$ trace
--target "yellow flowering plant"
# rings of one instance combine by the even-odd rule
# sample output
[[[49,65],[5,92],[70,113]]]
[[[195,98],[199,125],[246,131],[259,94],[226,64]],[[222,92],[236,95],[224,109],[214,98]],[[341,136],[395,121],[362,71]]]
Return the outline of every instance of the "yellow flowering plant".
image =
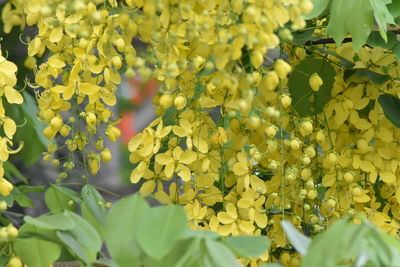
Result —
[[[35,27],[38,31],[26,38],[27,52],[26,67],[33,69],[33,76],[25,82],[37,98],[38,118],[44,127],[41,132],[50,142],[42,158],[56,165],[60,164],[53,154],[65,146],[71,155],[64,163],[57,182],[69,177],[75,165],[74,154],[78,153],[87,172],[81,176],[87,183],[112,157],[111,151],[93,134],[100,133],[115,143],[122,133],[117,126],[119,120],[112,107],[117,104],[117,91],[124,75],[139,75],[145,80],[153,77],[161,84],[154,99],[157,118],[128,142],[129,160],[132,164],[130,182],[140,184],[140,196],[153,198],[162,204],[178,204],[182,206],[193,230],[211,230],[225,237],[243,235],[262,235],[271,238],[271,248],[253,258],[239,257],[240,263],[250,266],[279,261],[286,266],[300,266],[300,257],[290,243],[280,222],[286,219],[307,236],[314,236],[344,216],[363,215],[383,231],[397,237],[400,227],[400,204],[398,138],[400,125],[399,72],[400,44],[398,40],[399,3],[388,0],[321,1],[301,0],[212,0],[208,1],[142,0],[75,0],[71,1],[53,0],[30,1],[8,0],[2,10],[4,32],[9,33],[15,28]],[[22,104],[23,98],[16,88],[15,65],[1,55],[0,62],[0,85],[5,100],[10,104]],[[7,115],[7,109],[0,107],[4,135],[0,141],[0,166],[21,147],[14,147],[13,138],[17,130],[16,122]],[[84,197],[82,213],[101,235],[105,231],[98,224],[105,216]],[[70,209],[83,199],[59,185],[52,185],[46,193],[48,198],[60,194],[66,199],[73,200],[71,205],[62,204],[62,209]],[[7,196],[13,187],[4,177],[0,179],[0,193]],[[81,255],[70,247],[84,264],[93,263],[97,255]],[[57,235],[65,244],[70,236],[62,233]],[[361,16],[350,15],[360,9]],[[145,44],[134,47],[136,41]]]

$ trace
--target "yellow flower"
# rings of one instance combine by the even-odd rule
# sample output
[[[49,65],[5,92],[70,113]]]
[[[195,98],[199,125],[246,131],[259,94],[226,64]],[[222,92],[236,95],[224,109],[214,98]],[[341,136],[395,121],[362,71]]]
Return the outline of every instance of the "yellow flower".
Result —
[[[173,151],[169,150],[166,152],[157,154],[155,158],[156,163],[166,166],[164,170],[166,177],[171,178],[175,171],[185,182],[191,180],[191,170],[187,166],[197,159],[197,154],[191,150],[182,151],[182,147],[176,146]]]
[[[1,195],[6,196],[10,194],[10,193],[13,189],[13,185],[8,181],[4,178],[0,178],[0,194],[3,194]],[[1,168],[3,168],[2,165]]]

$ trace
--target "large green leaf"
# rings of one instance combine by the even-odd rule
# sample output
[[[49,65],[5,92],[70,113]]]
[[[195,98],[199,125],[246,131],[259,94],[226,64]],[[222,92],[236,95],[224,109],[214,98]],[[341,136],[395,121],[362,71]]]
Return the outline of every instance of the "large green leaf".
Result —
[[[146,256],[143,266],[160,267],[168,266],[181,267],[193,267],[202,266],[202,260],[203,254],[199,253],[200,249],[199,244],[200,246],[201,238],[191,238],[183,240],[178,240],[175,244],[172,250],[164,257],[160,261]]]
[[[47,266],[52,263],[56,261],[59,257],[61,253],[61,246],[56,243],[47,240],[43,240],[38,237],[31,237],[29,238],[20,238],[16,239],[13,243],[16,254],[21,258],[23,262],[31,267],[40,267]],[[41,233],[34,225],[25,224],[19,229],[22,234],[25,232],[36,233]]]
[[[373,9],[374,13],[374,17],[377,24],[379,28],[379,32],[382,38],[386,41],[387,41],[387,37],[386,33],[387,29],[387,25],[390,24],[394,25],[396,24],[392,15],[389,11],[386,5],[390,4],[393,0],[369,0]]]
[[[233,267],[240,267],[241,265],[236,259],[235,255],[221,242],[210,239],[205,239],[207,240],[204,240],[207,251],[211,259],[212,265],[210,266],[220,267],[224,267],[228,266]]]
[[[137,195],[133,195],[122,199],[113,204],[106,218],[105,225],[105,241],[109,252],[114,260],[122,267],[130,267],[139,266],[140,262],[139,263],[140,247],[136,240],[138,229],[138,225],[141,223],[148,223],[142,220],[143,217],[150,209],[147,203]]]
[[[306,254],[311,242],[311,240],[303,234],[299,233],[291,223],[287,221],[281,221],[282,228],[283,228],[291,244],[300,254],[304,256]]]
[[[57,231],[57,236],[64,244],[67,247],[71,253],[75,254],[78,258],[86,263],[86,265],[89,265],[91,261],[89,259],[86,254],[85,250],[82,246],[70,232],[64,231]]]
[[[81,204],[81,210],[82,216],[96,228],[96,229],[103,238],[104,234],[104,229],[103,224],[105,223],[105,219],[107,214],[107,210],[104,205],[105,201],[101,195],[96,189],[96,188],[91,185],[86,185],[82,188],[81,193],[83,200]]]
[[[353,48],[357,51],[365,44],[373,26],[374,18],[373,9],[371,4],[369,1],[361,0],[354,0],[350,1],[346,0],[332,0],[330,17],[327,29],[328,34],[333,37],[337,45],[339,46],[343,40],[347,33],[351,33],[353,44]]]
[[[362,234],[364,232],[360,232],[360,225],[355,224],[347,219],[339,219],[325,231],[317,235],[309,247],[307,253],[303,258],[301,266],[305,267],[316,266],[338,266],[347,259],[353,258],[359,255],[361,249],[360,242],[363,242],[363,239],[356,238],[358,234]],[[350,252],[350,244],[353,249]],[[352,241],[359,241],[356,243],[352,243]]]
[[[14,117],[18,125],[22,125],[20,129],[16,133],[14,140],[17,142],[23,142],[24,144],[23,148],[17,155],[26,165],[30,165],[36,162],[41,156],[45,148],[48,141],[44,136],[42,132],[44,128],[43,124],[39,122],[36,116],[38,113],[38,108],[35,99],[31,95],[23,91],[24,101],[21,105],[20,104],[14,114],[19,114]]]
[[[231,236],[226,239],[226,243],[228,247],[232,249],[235,254],[240,257],[251,258],[257,257],[261,255],[266,252],[269,248],[270,244],[270,240],[264,236]]]
[[[30,216],[26,216],[24,217],[24,221],[33,225],[40,228],[52,230],[66,230],[71,229],[75,226],[75,222],[64,212],[63,213],[59,213],[48,215],[43,215],[39,217],[35,218],[33,218]]]
[[[67,210],[63,212],[75,223],[74,227],[65,231],[58,231],[57,236],[75,253],[81,253],[78,256],[87,263],[91,263],[95,261],[97,254],[100,250],[102,245],[102,241],[99,235],[92,225],[77,214]],[[82,258],[81,252],[86,256]]]
[[[387,34],[387,38],[386,42],[381,36],[380,33],[376,32],[373,31],[368,38],[367,43],[371,46],[375,47],[379,47],[390,50],[394,49],[395,45],[400,43],[397,39],[397,35],[396,34],[392,32],[388,32]]]
[[[292,105],[293,107],[301,117],[313,115],[322,112],[324,106],[331,98],[331,88],[333,87],[334,79],[336,74],[335,70],[327,61],[320,59],[309,58],[304,60],[298,65],[294,69],[289,79],[288,85],[292,99]],[[309,79],[313,73],[317,73],[323,80],[323,84],[317,92],[314,92],[309,85]]]
[[[383,94],[378,97],[378,101],[382,108],[387,119],[388,119],[398,128],[400,128],[400,99],[392,95],[388,94]]]
[[[387,6],[387,7],[389,11],[392,15],[395,20],[395,23],[399,24],[400,22],[400,1],[394,0],[392,3]]]
[[[137,234],[137,239],[142,249],[151,257],[157,259],[163,258],[173,247],[176,241],[182,237],[183,237],[186,229],[187,219],[182,207],[170,205],[171,206],[164,206],[152,208],[140,218],[141,223],[138,225]]]
[[[66,193],[59,190],[56,187],[52,186],[45,193],[45,202],[48,208],[53,212],[57,212],[63,210],[75,210],[77,206],[73,205],[69,205],[68,201],[72,200],[71,196],[66,194]]]
[[[304,15],[304,18],[308,20],[316,17],[323,13],[328,6],[330,0],[312,0],[314,6],[312,10],[309,14]]]
[[[104,199],[101,195],[96,189],[96,188],[91,185],[86,185],[82,187],[81,193],[83,200],[83,201],[87,206],[90,211],[96,218],[99,222],[103,223],[107,214],[107,211],[104,205],[105,204],[105,200]]]

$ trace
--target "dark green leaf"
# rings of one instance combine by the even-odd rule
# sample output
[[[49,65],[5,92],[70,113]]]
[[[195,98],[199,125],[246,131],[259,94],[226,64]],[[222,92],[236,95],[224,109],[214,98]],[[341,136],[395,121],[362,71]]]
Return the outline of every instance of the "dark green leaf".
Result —
[[[312,29],[310,30],[305,30],[301,31],[293,32],[293,38],[292,42],[297,45],[299,46],[303,46],[305,44],[309,41],[314,41],[319,39],[319,37],[313,37],[314,30]]]
[[[376,84],[382,84],[386,82],[390,79],[390,76],[388,75],[378,73],[365,68],[356,68],[352,69],[346,69],[344,72],[343,77],[346,82],[351,78],[354,77],[360,78],[364,78],[369,80]]]
[[[0,256],[0,266],[7,266],[7,264],[9,260],[9,256],[1,255]]]
[[[293,102],[292,103],[293,107],[301,117],[303,117],[317,114],[322,112],[324,106],[331,98],[331,89],[333,86],[336,71],[326,60],[310,58],[304,60],[298,65],[294,69],[289,79],[288,85]],[[317,73],[323,80],[323,83],[318,92],[314,92],[309,85],[309,79],[313,73]]]
[[[197,79],[198,78],[212,74],[216,72],[218,70],[215,68],[208,70],[205,68],[204,67],[201,71],[196,74]]]
[[[270,240],[264,236],[231,236],[225,240],[229,248],[234,252],[236,256],[247,258],[254,258],[259,256],[266,252],[269,248],[270,244]]]
[[[10,162],[8,161],[4,161],[3,164],[4,170],[6,174],[6,176],[11,175],[15,176],[17,178],[26,184],[28,183],[27,177],[26,179],[23,174]]]
[[[355,66],[356,65],[352,62],[348,60],[342,56],[333,51],[328,50],[321,48],[316,48],[323,53],[331,55],[337,58],[343,66],[347,68],[351,68]]]
[[[395,23],[398,24],[400,23],[400,1],[394,0],[393,0],[391,4],[387,5],[387,7],[389,11],[392,15],[395,20]]]
[[[387,35],[387,42],[382,38],[378,32],[372,31],[367,41],[368,45],[372,46],[373,47],[380,47],[384,49],[392,50],[396,44],[398,44],[397,38],[396,34],[392,32],[388,32]]]
[[[388,119],[398,128],[400,128],[400,99],[392,95],[388,94],[382,94],[378,97],[378,101],[382,108],[387,119]]]
[[[133,195],[122,199],[113,204],[106,218],[105,227],[105,240],[108,250],[115,261],[122,267],[132,267],[141,265],[140,264],[139,260],[140,248],[136,240],[139,223],[146,223],[142,219],[146,212],[148,212],[149,208],[148,204],[138,195]]]
[[[178,113],[178,112],[174,106],[170,106],[165,112],[162,119],[163,119],[164,126],[174,125],[175,123],[175,117]]]
[[[151,209],[140,218],[141,222],[137,228],[137,239],[142,249],[151,257],[157,259],[163,258],[173,247],[175,242],[184,235],[187,222],[186,216],[181,206],[168,206],[156,207]]]

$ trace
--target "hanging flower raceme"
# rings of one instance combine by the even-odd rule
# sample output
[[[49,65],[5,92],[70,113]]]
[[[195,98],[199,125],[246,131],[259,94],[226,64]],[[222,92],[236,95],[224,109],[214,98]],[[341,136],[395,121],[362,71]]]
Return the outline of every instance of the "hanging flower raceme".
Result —
[[[11,104],[22,104],[23,98],[21,94],[14,88],[17,82],[16,74],[17,70],[17,66],[13,63],[9,61],[2,55],[2,51],[0,49],[0,95],[1,99],[0,104],[0,120],[5,137],[0,137],[0,193],[4,196],[8,195],[13,189],[13,185],[4,178],[4,170],[3,163],[9,159],[9,155],[16,153],[23,147],[21,143],[18,148],[12,150],[13,144],[12,140],[17,130],[17,126],[14,120],[6,115],[6,111],[3,106],[3,100]]]

